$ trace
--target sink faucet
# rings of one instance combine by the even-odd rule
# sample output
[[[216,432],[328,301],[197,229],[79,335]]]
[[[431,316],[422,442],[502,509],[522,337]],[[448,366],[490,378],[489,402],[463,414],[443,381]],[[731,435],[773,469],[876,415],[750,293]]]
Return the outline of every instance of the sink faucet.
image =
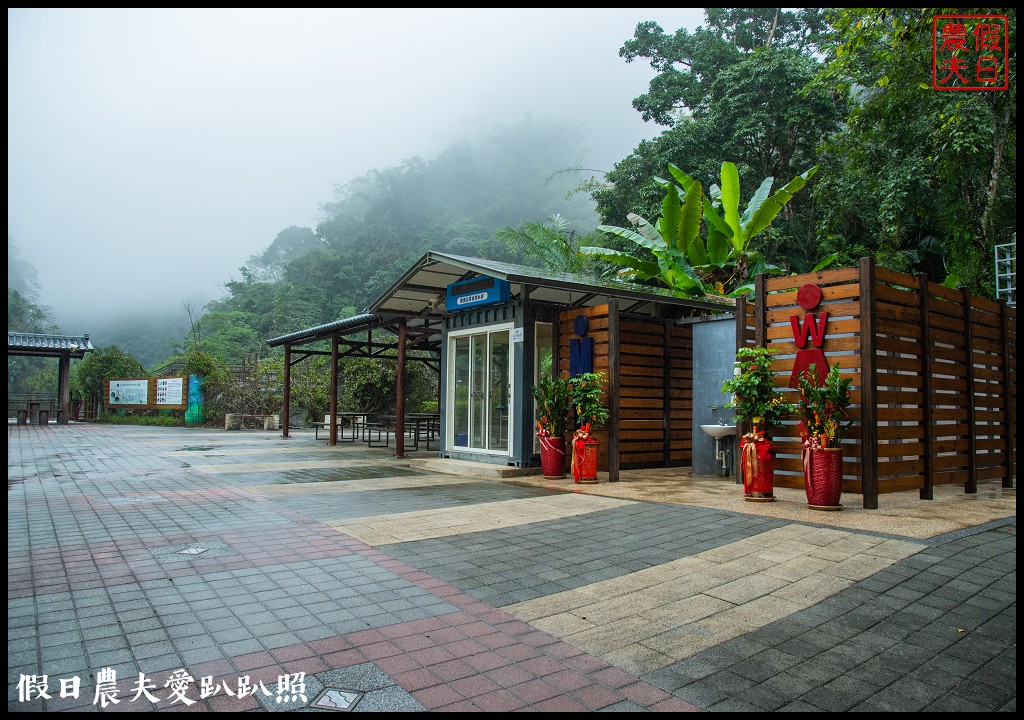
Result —
[[[725,426],[729,424],[722,418],[719,418],[718,421],[719,425]]]

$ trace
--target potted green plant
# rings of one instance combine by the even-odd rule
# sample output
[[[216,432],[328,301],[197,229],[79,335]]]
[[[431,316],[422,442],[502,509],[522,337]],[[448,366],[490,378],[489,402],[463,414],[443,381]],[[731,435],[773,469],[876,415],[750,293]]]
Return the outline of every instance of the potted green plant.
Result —
[[[805,486],[809,508],[821,510],[842,510],[840,500],[842,489],[843,461],[841,443],[846,431],[855,422],[849,415],[848,409],[852,402],[852,378],[841,378],[839,364],[832,365],[823,383],[819,385],[815,365],[811,364],[798,378],[800,395],[797,410],[800,419],[798,427],[801,436]]]
[[[537,436],[540,441],[541,462],[543,475],[549,478],[562,478],[565,473],[565,439],[572,402],[572,386],[567,378],[557,377],[543,377],[536,385],[532,386],[532,392],[537,404]]]
[[[732,395],[732,401],[726,406],[734,409],[737,420],[747,424],[750,430],[741,438],[740,447],[745,499],[752,501],[774,501],[774,471],[776,448],[771,443],[773,431],[781,425],[785,417],[794,411],[794,406],[784,402],[783,394],[777,386],[772,365],[774,350],[760,347],[743,347],[736,352],[735,376],[723,383],[722,391]]]
[[[609,412],[603,401],[605,373],[597,373],[584,373],[570,380],[572,391],[572,405],[575,411],[577,427],[572,438],[572,467],[575,483],[597,483],[597,461],[600,442],[593,434],[608,421]]]

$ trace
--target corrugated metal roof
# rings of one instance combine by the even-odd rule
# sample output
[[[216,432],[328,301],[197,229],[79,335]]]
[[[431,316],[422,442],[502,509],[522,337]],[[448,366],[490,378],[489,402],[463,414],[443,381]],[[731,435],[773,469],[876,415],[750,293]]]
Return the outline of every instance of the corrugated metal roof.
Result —
[[[546,269],[438,252],[428,252],[370,305],[369,312],[268,340],[271,347],[316,339],[323,339],[339,332],[352,333],[390,324],[400,317],[414,319],[421,323],[438,322],[445,312],[445,294],[447,286],[462,278],[483,275],[505,280],[513,284],[531,286],[530,300],[569,305],[582,301],[586,304],[597,305],[607,303],[611,297],[632,300],[636,306],[655,304],[669,305],[693,312],[731,312],[735,310],[735,301],[681,297],[677,297],[671,290],[626,282],[551,271]]]
[[[8,354],[24,354],[57,356],[66,351],[70,351],[73,357],[83,358],[85,352],[95,350],[88,335],[78,336],[69,336],[63,335],[8,332]]]
[[[268,345],[273,347],[297,340],[302,340],[315,337],[319,335],[328,335],[341,331],[349,331],[353,332],[378,326],[387,320],[381,316],[369,313],[363,313],[336,321],[306,329],[268,340]]]
[[[671,305],[701,311],[734,311],[735,302],[676,296],[671,290],[627,282],[552,271],[541,268],[437,252],[428,252],[376,300],[369,306],[372,311],[405,314],[441,314],[443,310],[443,295],[448,285],[464,277],[475,275],[485,275],[505,280],[511,283],[532,286],[531,300],[570,304],[585,296],[593,296],[589,304],[605,304],[611,297]]]

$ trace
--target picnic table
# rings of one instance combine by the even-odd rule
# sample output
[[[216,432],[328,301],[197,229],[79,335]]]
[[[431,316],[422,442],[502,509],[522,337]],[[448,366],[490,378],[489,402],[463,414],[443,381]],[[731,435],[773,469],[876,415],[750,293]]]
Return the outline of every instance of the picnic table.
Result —
[[[428,451],[432,449],[430,443],[439,441],[440,429],[440,413],[405,413],[404,418],[404,431],[406,436],[413,441],[413,450],[419,450],[419,444],[422,439]],[[389,427],[396,428],[398,415],[387,415],[386,419]]]
[[[364,412],[337,412],[338,438],[338,442],[352,442],[361,439],[362,429],[367,422],[368,414]],[[318,439],[318,434],[320,429],[324,429],[329,431],[330,423],[330,415],[326,414],[323,422],[317,422],[313,423],[315,430],[315,439]],[[346,428],[350,430],[346,435]]]

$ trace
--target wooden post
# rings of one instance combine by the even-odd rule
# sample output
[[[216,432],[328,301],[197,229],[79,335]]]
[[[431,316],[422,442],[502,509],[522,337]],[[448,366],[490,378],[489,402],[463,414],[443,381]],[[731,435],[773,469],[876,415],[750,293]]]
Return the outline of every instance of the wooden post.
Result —
[[[746,321],[747,307],[748,304],[746,295],[743,295],[735,300],[736,308],[736,314],[735,318],[736,322],[736,351],[745,346]]]
[[[869,509],[878,509],[878,451],[876,354],[875,335],[875,265],[872,257],[860,258],[859,268],[861,392],[861,450],[863,507]]]
[[[282,426],[282,437],[289,438],[290,412],[290,393],[291,371],[291,346],[286,343],[285,348],[284,360],[283,395]]]
[[[396,418],[395,428],[396,432],[396,444],[395,457],[401,458],[405,457],[405,436],[404,417],[405,413],[406,357],[407,333],[407,323],[405,318],[399,319],[397,357]]]
[[[618,482],[620,468],[619,445],[619,439],[621,415],[620,410],[620,319],[618,298],[610,298],[608,306],[608,339],[609,368],[608,389],[609,411],[608,464],[609,482]]]
[[[333,446],[337,444],[337,420],[338,400],[337,396],[338,376],[338,362],[339,340],[337,334],[333,334],[331,344],[330,400],[330,411],[328,441],[328,445]]]
[[[671,359],[671,348],[672,326],[671,320],[666,320],[664,326],[663,349],[663,373],[662,377],[663,389],[663,465],[669,468],[671,461],[671,390],[672,386]]]
[[[744,294],[736,300],[736,352],[746,346],[746,319],[748,311],[748,296]],[[743,436],[747,431],[746,422],[736,420],[736,433],[734,439],[734,457],[738,459],[733,462],[736,482],[741,484],[742,480],[741,464],[738,460],[740,444]],[[763,301],[764,291],[755,294],[755,316],[760,317],[757,309]]]
[[[922,419],[924,435],[923,469],[924,485],[920,491],[920,499],[933,500],[935,471],[932,459],[934,454],[934,433],[932,413],[932,374],[930,360],[931,343],[930,332],[929,299],[928,276],[921,272],[918,276],[920,287],[919,292],[921,332],[921,373],[923,385],[922,389],[923,399],[922,407],[923,413]]]
[[[966,288],[963,291],[964,320],[965,328],[964,336],[965,340],[967,388],[966,406],[968,411],[968,480],[963,487],[966,494],[977,494],[978,465],[976,454],[977,444],[976,437],[977,433],[976,416],[975,381],[973,346],[973,327],[972,296],[970,290]]]
[[[1012,380],[1009,345],[1009,320],[1007,307],[1005,299],[1000,299],[1000,306],[1003,382],[1004,390],[1004,426],[1003,431],[1006,442],[1006,470],[1002,480],[1002,487],[1006,488],[1013,487],[1015,460],[1014,443],[1013,412],[1011,392],[1011,384]]]
[[[58,424],[69,424],[70,397],[70,366],[71,358],[70,351],[62,351],[59,357],[58,380],[58,405],[57,420]]]
[[[767,317],[766,302],[767,298],[766,287],[766,283],[767,275],[762,273],[755,277],[755,346],[763,348],[767,346]]]

